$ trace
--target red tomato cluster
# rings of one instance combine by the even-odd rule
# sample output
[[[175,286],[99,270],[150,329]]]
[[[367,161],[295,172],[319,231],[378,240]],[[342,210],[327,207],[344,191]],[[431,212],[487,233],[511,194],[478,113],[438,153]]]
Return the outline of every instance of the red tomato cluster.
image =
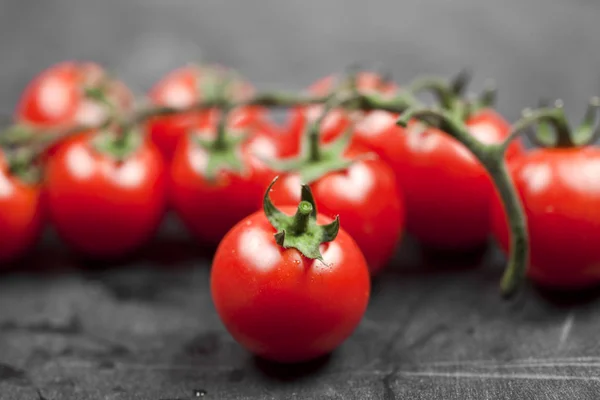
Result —
[[[232,335],[247,348],[264,357],[280,361],[302,361],[330,352],[352,333],[366,309],[370,288],[369,278],[386,268],[405,230],[426,246],[458,252],[485,244],[492,231],[505,251],[509,246],[506,216],[487,171],[465,146],[438,127],[411,120],[405,129],[396,123],[400,114],[378,109],[348,111],[336,106],[325,115],[323,104],[293,107],[286,128],[272,123],[265,107],[247,104],[233,109],[195,107],[198,103],[216,101],[220,95],[241,103],[257,92],[245,79],[221,66],[187,66],[171,72],[151,89],[144,102],[159,110],[135,126],[116,123],[138,112],[132,92],[94,62],[63,62],[42,72],[26,87],[15,112],[16,125],[37,133],[73,131],[68,137],[53,141],[39,163],[23,163],[9,150],[0,151],[0,262],[9,263],[31,250],[47,222],[73,250],[85,256],[103,259],[130,255],[154,235],[167,209],[172,209],[200,244],[217,247],[210,284],[217,310]],[[600,282],[600,252],[593,250],[600,237],[600,189],[600,152],[592,147],[548,148],[527,152],[517,140],[508,148],[505,159],[526,213],[531,241],[529,276],[541,284],[560,287],[583,287]],[[462,121],[473,137],[485,144],[499,144],[508,137],[512,126],[489,106],[474,108]],[[402,90],[377,73],[363,72],[356,75],[354,91],[392,100]],[[335,89],[335,76],[329,76],[310,86],[309,94],[324,97]],[[310,206],[310,219],[301,209]],[[42,179],[32,179],[40,168]]]

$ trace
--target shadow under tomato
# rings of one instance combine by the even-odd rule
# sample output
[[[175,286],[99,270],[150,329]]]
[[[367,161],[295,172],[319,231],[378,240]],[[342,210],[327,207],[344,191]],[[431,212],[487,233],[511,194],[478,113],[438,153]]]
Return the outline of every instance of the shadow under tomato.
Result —
[[[421,250],[424,263],[431,269],[439,268],[466,269],[474,268],[482,264],[483,260],[489,249],[488,243],[486,243],[470,249],[459,251],[440,249],[425,246],[421,246]]]
[[[533,283],[531,285],[534,291],[545,301],[559,308],[569,308],[576,306],[588,304],[600,300],[600,285],[586,288],[574,289],[563,289],[551,288]]]
[[[331,359],[331,353],[313,360],[305,362],[291,364],[279,363],[263,359],[257,356],[253,357],[254,364],[261,373],[266,377],[273,380],[284,382],[291,382],[305,378],[317,373],[327,365]]]

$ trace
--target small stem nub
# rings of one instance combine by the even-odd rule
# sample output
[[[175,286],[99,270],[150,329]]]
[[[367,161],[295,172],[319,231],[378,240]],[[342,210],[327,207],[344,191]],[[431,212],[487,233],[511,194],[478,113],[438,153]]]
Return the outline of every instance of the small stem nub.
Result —
[[[294,234],[301,234],[307,231],[312,213],[314,208],[313,208],[312,204],[307,201],[301,201],[298,206],[297,212],[294,216]]]

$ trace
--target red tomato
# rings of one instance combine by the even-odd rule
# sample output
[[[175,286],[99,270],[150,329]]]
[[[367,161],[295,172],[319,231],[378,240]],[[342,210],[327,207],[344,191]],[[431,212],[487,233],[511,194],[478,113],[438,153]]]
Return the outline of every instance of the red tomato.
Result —
[[[339,215],[345,229],[356,241],[364,255],[372,273],[376,274],[389,262],[399,241],[402,237],[405,215],[404,203],[397,186],[393,172],[383,161],[375,158],[353,162],[346,170],[329,173],[313,182],[310,186],[315,196],[319,211],[330,218]],[[275,205],[287,205],[299,203],[300,195],[300,178],[298,174],[287,174],[275,183],[271,196]],[[346,154],[350,158],[367,151],[354,144]]]
[[[154,86],[149,93],[150,100],[153,104],[178,108],[186,108],[203,99],[204,93],[202,93],[203,87],[203,79],[208,79],[208,72],[222,74],[228,70],[223,67],[217,66],[208,66],[202,67],[195,65],[189,65],[171,72]],[[186,134],[204,124],[210,119],[214,122],[214,118],[218,117],[217,110],[190,112],[167,116],[157,117],[150,120],[148,126],[150,139],[156,144],[167,159],[171,158],[175,151],[179,139]],[[234,111],[232,117],[236,122],[245,123],[259,123],[264,121],[264,110],[257,107],[245,107]],[[234,89],[234,96],[240,99],[253,94],[254,89],[248,82],[238,81]]]
[[[41,234],[43,219],[43,214],[41,204],[40,185],[26,183],[17,176],[11,175],[8,171],[8,166],[4,154],[0,152],[0,263],[7,263],[13,261],[22,256],[32,247]]]
[[[494,195],[494,188],[490,177],[483,167],[471,153],[455,139],[436,129],[421,129],[422,125],[411,123],[405,131],[398,134],[399,127],[395,126],[395,120],[389,119],[387,128],[382,124],[379,130],[373,130],[371,135],[378,136],[377,142],[387,144],[376,149],[377,153],[393,168],[397,178],[398,185],[403,191],[406,204],[407,222],[407,231],[413,234],[426,246],[441,250],[465,251],[485,244],[491,231],[489,213],[490,204]],[[466,122],[473,136],[485,143],[499,143],[509,135],[510,125],[492,109],[486,109],[470,117]],[[520,142],[514,142],[507,151],[507,159],[512,159],[523,152]]]
[[[300,148],[300,144],[303,133],[307,128],[307,124],[315,121],[321,114],[323,110],[323,105],[313,105],[308,107],[297,107],[292,110],[289,131],[285,141],[286,145],[282,147],[282,155],[287,156],[297,154]],[[397,94],[398,87],[393,83],[382,81],[381,75],[366,71],[357,74],[357,88],[362,93],[370,93],[374,92],[384,96],[391,97]],[[350,120],[346,112],[342,110],[331,110],[321,124],[321,140],[325,143],[329,142],[336,138],[349,127]],[[379,110],[365,112],[360,111],[363,122],[357,125],[354,140],[370,147],[371,129],[377,129],[380,119],[398,119],[392,114]],[[317,96],[324,96],[328,94],[335,88],[336,80],[335,76],[328,76],[314,83],[307,91],[311,94]]]
[[[216,246],[230,228],[243,218],[260,208],[265,189],[276,175],[262,160],[277,157],[277,145],[272,139],[271,134],[263,131],[251,132],[251,137],[241,145],[239,155],[243,168],[242,172],[237,172],[230,169],[221,169],[213,183],[205,177],[209,157],[209,153],[194,141],[192,135],[185,134],[180,142],[174,155],[170,171],[170,203],[190,232],[201,242]],[[211,131],[199,131],[196,135],[202,137],[214,137],[214,124]]]
[[[17,122],[33,125],[38,128],[66,128],[81,125],[97,125],[105,120],[108,115],[107,107],[103,104],[85,97],[84,89],[90,87],[96,87],[101,84],[103,79],[108,79],[106,89],[106,95],[109,101],[113,102],[118,109],[130,109],[133,105],[133,96],[123,83],[106,77],[104,69],[95,63],[67,61],[55,65],[45,70],[30,82],[23,93],[16,110]]]
[[[211,272],[211,293],[218,313],[227,329],[237,341],[250,351],[264,358],[280,362],[298,362],[313,359],[329,353],[349,337],[359,323],[366,309],[370,293],[369,275],[364,258],[353,239],[342,228],[334,240],[320,245],[325,264],[317,260],[307,258],[294,248],[285,249],[276,243],[274,237],[275,229],[268,221],[262,210],[239,222],[224,238],[220,244],[215,255]],[[332,221],[319,213],[317,220],[320,225]],[[280,210],[291,216],[294,210],[291,206]]]
[[[600,253],[597,248],[600,241],[600,159],[600,149],[592,147],[576,149],[536,149],[511,163],[509,168],[526,214],[530,239],[530,259],[528,274],[530,278],[544,286],[567,289],[596,285],[600,282]],[[495,198],[492,208],[493,231],[502,248],[507,252],[509,247],[509,233],[504,211],[499,199]]]
[[[50,218],[59,235],[75,250],[89,256],[100,258],[108,258],[124,256],[135,250],[152,237],[160,222],[165,208],[166,184],[165,168],[160,154],[155,147],[147,143],[140,144],[138,149],[124,160],[117,160],[113,156],[97,150],[93,144],[93,140],[97,140],[98,135],[90,137],[76,137],[65,142],[49,160],[46,170],[46,192]]]

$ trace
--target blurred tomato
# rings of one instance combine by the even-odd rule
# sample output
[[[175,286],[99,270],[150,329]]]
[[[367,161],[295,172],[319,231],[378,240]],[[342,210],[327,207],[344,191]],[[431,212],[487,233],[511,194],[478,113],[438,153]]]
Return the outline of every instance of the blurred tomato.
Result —
[[[309,184],[315,195],[317,208],[320,213],[332,218],[339,215],[345,230],[354,238],[365,257],[372,274],[380,272],[382,268],[388,264],[403,234],[405,217],[404,201],[396,182],[394,174],[387,164],[377,157],[357,160],[344,169],[328,172]],[[271,197],[275,205],[296,205],[300,199],[301,176],[294,172],[285,174],[273,186]],[[347,150],[345,156],[350,159],[368,152],[358,145],[352,145]]]
[[[188,65],[172,71],[154,86],[149,93],[150,101],[156,105],[185,109],[200,101],[205,100],[207,96],[212,95],[228,74],[234,74],[234,79],[229,85],[228,94],[233,100],[238,101],[254,94],[254,88],[231,70],[221,66],[209,65],[204,66],[194,65]],[[193,111],[157,117],[150,119],[148,126],[150,138],[156,145],[167,159],[171,159],[175,151],[179,139],[186,134],[204,125],[209,121],[213,124],[218,118],[218,112],[215,108],[210,110]],[[246,107],[237,109],[233,112],[232,117],[235,122],[248,125],[253,123],[258,124],[266,121],[264,109],[257,107]]]
[[[130,110],[133,106],[133,95],[125,85],[109,76],[104,69],[95,63],[89,62],[66,61],[55,65],[43,71],[30,82],[22,94],[16,110],[16,116],[17,122],[35,127],[44,129],[53,128],[70,128],[80,125],[88,125],[95,126],[103,122],[110,115],[107,105],[95,99],[86,97],[85,90],[91,88],[101,90],[106,98],[118,110]]]
[[[440,130],[426,127],[419,123],[410,123],[403,134],[392,134],[384,128],[379,132],[388,144],[378,150],[379,155],[394,169],[399,185],[403,191],[406,203],[407,215],[407,231],[415,235],[425,246],[441,250],[463,251],[471,249],[485,244],[491,232],[489,211],[494,191],[493,184],[488,174],[476,158],[463,145]],[[492,109],[485,109],[469,117],[465,122],[473,136],[486,144],[499,143],[509,135],[510,124]],[[515,141],[510,146],[506,155],[507,160],[512,160],[524,151],[520,142]],[[390,126],[395,121],[389,121]]]
[[[110,134],[103,132],[89,136],[72,138],[66,141],[49,160],[46,170],[46,192],[50,219],[61,238],[75,250],[85,255],[98,258],[109,258],[125,256],[138,248],[153,236],[164,214],[166,195],[166,184],[165,169],[161,155],[153,145],[144,141],[140,136],[128,143],[128,153],[123,157],[118,157],[110,148],[121,149]]]
[[[293,155],[298,153],[303,134],[310,123],[318,119],[323,111],[323,105],[315,105],[292,108],[287,137],[281,151],[283,156]],[[378,148],[386,145],[381,141],[377,140],[378,136],[372,135],[372,131],[381,129],[381,125],[390,120],[395,120],[395,115],[381,110],[367,111],[353,111],[360,122],[355,127],[354,141],[371,148]],[[394,83],[385,80],[379,75],[373,72],[364,71],[357,75],[357,88],[362,94],[376,93],[384,97],[392,97],[397,94],[398,88]],[[321,124],[321,142],[328,143],[341,135],[350,125],[350,116],[344,110],[336,109],[330,111]],[[336,86],[336,76],[331,75],[320,80],[309,87],[308,92],[315,96],[327,96]],[[386,129],[395,129],[389,127],[386,123]]]
[[[23,179],[17,174],[9,173],[9,164],[4,152],[0,152],[0,263],[11,262],[24,255],[34,244],[41,234],[43,222],[43,215],[40,185]]]
[[[215,123],[205,123],[204,129],[183,136],[175,152],[170,169],[170,203],[188,229],[201,242],[216,246],[228,230],[240,220],[260,208],[265,189],[276,175],[273,171],[263,160],[276,158],[278,154],[277,142],[272,137],[277,133],[244,126],[240,120],[234,123],[235,116],[227,127],[228,148],[219,150],[199,145],[198,140],[215,141]],[[207,176],[212,165],[216,165],[213,177]],[[240,139],[241,135],[247,135],[244,139]]]
[[[600,241],[600,159],[600,150],[592,146],[583,148],[557,148],[535,149],[510,164],[510,172],[525,211],[530,239],[530,254],[528,272],[530,278],[541,285],[563,289],[574,289],[598,285],[600,281],[600,253],[597,246]],[[509,251],[509,233],[505,213],[499,198],[495,197],[492,209],[493,232],[504,251]]]

